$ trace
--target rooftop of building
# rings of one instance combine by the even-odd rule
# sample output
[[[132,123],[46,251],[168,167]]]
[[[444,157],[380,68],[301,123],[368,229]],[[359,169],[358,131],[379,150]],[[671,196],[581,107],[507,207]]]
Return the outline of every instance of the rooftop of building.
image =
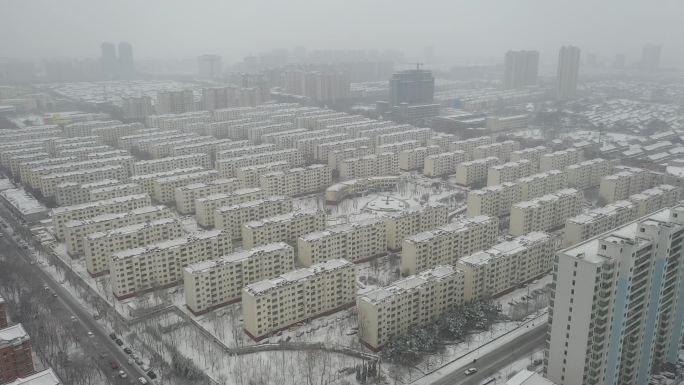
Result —
[[[53,209],[52,214],[56,215],[72,211],[80,210],[92,207],[101,207],[136,200],[149,199],[149,196],[146,192],[141,194],[134,194],[102,200],[90,202],[69,206],[58,207]]]
[[[360,299],[373,304],[377,304],[396,296],[411,291],[428,283],[436,281],[460,272],[461,271],[449,265],[440,265],[433,268],[405,278],[398,280],[387,286],[378,288],[367,292],[359,296]]]
[[[10,345],[17,344],[30,340],[30,337],[21,324],[16,324],[0,330],[0,346]]]
[[[303,281],[317,275],[348,267],[355,267],[352,263],[343,259],[333,259],[312,265],[311,267],[294,270],[283,274],[276,278],[264,280],[245,286],[244,290],[254,295],[262,295],[274,289],[294,283]]]
[[[47,208],[31,195],[22,189],[11,188],[0,192],[3,198],[24,215],[46,212]]]
[[[122,260],[130,258],[134,258],[145,254],[163,250],[168,250],[176,248],[192,243],[215,238],[221,235],[224,231],[220,230],[210,230],[208,231],[200,231],[188,234],[178,238],[170,239],[140,247],[123,250],[112,254],[112,260]]]
[[[48,368],[48,369],[38,372],[32,374],[26,377],[18,378],[11,382],[5,385],[61,385],[62,383],[59,379],[54,372],[52,368]]]
[[[283,242],[277,242],[229,254],[215,259],[198,262],[187,266],[184,270],[190,273],[195,274],[207,272],[222,266],[224,265],[241,262],[248,259],[277,251],[287,252],[293,254],[295,249]]]
[[[102,214],[88,219],[82,220],[75,220],[67,222],[64,226],[68,228],[108,221],[119,218],[124,218],[128,216],[142,215],[157,211],[169,211],[168,207],[163,205],[159,205],[155,206],[146,206],[132,210],[127,212],[111,213]]]

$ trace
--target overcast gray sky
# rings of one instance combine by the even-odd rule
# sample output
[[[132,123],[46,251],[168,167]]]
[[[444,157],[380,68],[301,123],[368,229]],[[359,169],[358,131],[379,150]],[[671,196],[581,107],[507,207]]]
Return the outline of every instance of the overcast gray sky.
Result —
[[[654,42],[663,45],[663,65],[684,65],[684,0],[244,0],[0,0],[0,56],[31,58],[99,57],[99,46],[102,41],[127,41],[132,42],[136,58],[176,58],[193,57],[203,53],[219,53],[231,62],[245,55],[275,48],[291,48],[300,44],[308,49],[323,48],[353,49],[358,48],[401,49],[412,59],[427,46],[434,46],[438,57],[453,63],[484,63],[501,62],[506,49],[536,49],[541,51],[542,63],[555,60],[558,47],[563,44],[573,44],[582,48],[583,53],[598,53],[600,58],[611,62],[615,53],[626,53],[629,61],[637,60],[644,42]]]

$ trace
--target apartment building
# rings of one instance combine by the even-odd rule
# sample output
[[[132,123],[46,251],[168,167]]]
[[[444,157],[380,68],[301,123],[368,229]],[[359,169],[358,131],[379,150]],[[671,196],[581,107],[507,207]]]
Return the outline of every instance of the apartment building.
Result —
[[[120,184],[119,180],[111,179],[103,180],[91,183],[81,184],[73,182],[65,182],[58,184],[55,188],[55,201],[58,206],[66,206],[84,203],[90,201],[90,191],[94,189],[98,189],[102,187],[112,186]]]
[[[374,176],[399,175],[398,158],[397,153],[379,153],[381,154],[370,155],[357,158],[350,158],[343,160],[340,164],[339,171],[340,179],[344,180],[353,179],[366,178]]]
[[[7,305],[5,300],[1,295],[0,297],[0,329],[3,329],[7,327],[9,323],[9,321],[7,309]]]
[[[423,172],[426,176],[433,177],[438,177],[455,173],[458,165],[464,162],[467,162],[469,158],[466,152],[459,150],[448,152],[444,152],[427,156],[424,161],[423,168]]]
[[[231,251],[232,247],[229,236],[221,230],[213,230],[193,233],[141,247],[128,249],[116,252],[110,258],[109,268],[111,285],[114,296],[118,299],[122,299],[134,296],[146,291],[177,285],[183,278],[183,268],[191,264],[205,260],[214,259]]]
[[[34,224],[47,218],[49,210],[32,195],[21,188],[8,188],[0,192],[0,203],[4,205],[13,215],[28,224]]]
[[[0,383],[10,383],[18,378],[26,377],[35,372],[32,354],[32,343],[30,337],[21,324],[17,324],[0,330],[0,357],[3,357],[0,361]]]
[[[382,287],[363,293],[357,297],[359,336],[362,342],[371,349],[377,351],[394,337],[406,334],[413,328],[418,328],[436,320],[447,311],[464,303],[464,273],[450,265],[442,265],[396,281],[388,286]]]
[[[493,166],[488,169],[487,180],[487,186],[492,186],[499,185],[506,182],[513,182],[521,178],[526,177],[531,175],[533,171],[531,161],[524,159],[519,161],[509,162],[502,164]]]
[[[140,208],[122,212],[102,214],[83,220],[76,220],[65,223],[65,242],[67,251],[69,255],[76,256],[84,253],[84,247],[83,238],[91,233],[100,232],[105,232],[114,228],[124,227],[129,225],[153,221],[157,219],[174,217],[173,213],[167,206],[146,206]]]
[[[681,193],[681,188],[670,185],[663,184],[630,196],[629,200],[635,204],[637,208],[637,217],[645,216],[662,208],[675,206],[680,199]]]
[[[304,132],[285,134],[280,136],[275,139],[275,143],[278,148],[297,148],[297,144],[299,140],[312,137],[326,137],[335,134],[334,130],[326,129],[312,131],[308,130]]]
[[[399,180],[399,176],[380,176],[378,177],[374,177],[355,179],[339,182],[327,188],[325,192],[325,198],[327,203],[336,203],[342,201],[348,197],[360,194],[364,194],[369,192],[390,191],[396,191]]]
[[[300,151],[296,149],[286,149],[277,151],[269,152],[258,154],[248,155],[232,158],[224,158],[216,161],[216,169],[220,172],[223,177],[235,177],[238,169],[245,167],[274,162],[285,161],[292,167],[298,167],[304,165],[304,154]]]
[[[80,161],[84,161],[89,159],[89,154],[104,152],[112,151],[114,148],[107,145],[91,145],[89,146],[79,146],[74,148],[66,149],[62,149],[57,151],[56,156],[61,157],[74,157]]]
[[[67,182],[71,182],[80,184],[91,183],[108,179],[126,180],[128,175],[128,171],[123,165],[110,165],[97,168],[82,169],[74,171],[47,174],[40,177],[39,186],[40,191],[43,197],[48,198],[54,198],[56,186],[61,183]]]
[[[179,169],[199,166],[197,167],[209,168],[211,167],[209,155],[205,153],[198,153],[164,158],[158,159],[138,161],[133,164],[133,175],[140,175],[157,173]]]
[[[242,292],[242,308],[245,332],[255,340],[260,340],[272,333],[299,322],[333,312],[354,305],[356,294],[356,279],[355,266],[349,261],[336,259],[286,273],[274,278],[253,283],[245,286]]]
[[[90,233],[83,238],[86,267],[88,271],[92,276],[96,276],[106,274],[109,267],[109,260],[112,254],[117,251],[143,246],[169,239],[181,237],[184,232],[182,227],[180,221],[175,218],[161,218],[150,221],[111,229],[107,231]]]
[[[350,139],[348,134],[339,133],[337,134],[333,134],[322,136],[305,136],[297,140],[296,141],[296,148],[303,153],[304,157],[310,160],[314,160],[317,147],[324,143],[331,143],[340,141]]]
[[[568,218],[578,215],[582,209],[582,205],[584,201],[582,192],[572,189],[564,189],[527,201],[520,202],[513,205],[511,209],[509,232],[511,235],[518,236],[526,234],[533,231],[550,231],[558,227],[563,226]]]
[[[218,172],[215,170],[205,170],[194,173],[176,175],[154,179],[152,183],[154,192],[153,196],[155,200],[161,203],[168,204],[175,201],[175,189],[193,183],[208,183],[218,177]]]
[[[214,211],[214,224],[217,229],[222,229],[231,234],[232,239],[240,239],[242,236],[242,226],[246,223],[257,220],[287,213],[293,210],[292,200],[287,197],[283,196],[270,196],[263,199],[253,200],[233,205],[221,206]]]
[[[328,158],[332,152],[362,147],[371,147],[372,143],[371,139],[366,137],[360,137],[331,142],[327,142],[318,144],[315,150],[315,159],[323,164],[328,163]]]
[[[154,195],[154,182],[156,179],[180,175],[188,174],[192,174],[206,170],[202,167],[196,166],[197,167],[184,168],[168,171],[156,173],[140,175],[133,175],[128,182],[140,184],[149,195]]]
[[[387,238],[387,247],[391,250],[400,250],[404,239],[411,235],[430,230],[448,223],[448,210],[446,206],[440,204],[428,203],[425,205],[396,212],[389,213],[382,217],[385,223]]]
[[[328,155],[328,165],[331,169],[335,170],[339,169],[341,162],[346,159],[363,157],[364,156],[373,155],[374,153],[373,147],[369,146],[360,146],[360,147],[341,149],[343,150],[337,150],[331,151]]]
[[[482,184],[486,182],[489,168],[501,163],[498,157],[489,157],[458,163],[456,166],[455,180],[459,185],[470,186],[477,184]]]
[[[476,147],[475,148],[472,153],[472,159],[482,159],[491,157],[495,157],[500,159],[505,162],[509,161],[512,152],[520,150],[520,143],[516,141],[510,140],[505,141],[493,143]]]
[[[400,170],[405,171],[424,169],[425,161],[427,157],[438,154],[442,151],[440,147],[436,145],[432,145],[424,147],[417,147],[410,149],[400,151],[398,157]]]
[[[264,196],[263,190],[259,188],[245,188],[235,190],[230,193],[214,194],[201,198],[195,199],[195,216],[198,224],[206,228],[214,227],[214,211],[220,207],[225,206],[229,206],[255,200],[262,199]]]
[[[375,146],[375,153],[377,154],[387,152],[400,153],[401,151],[413,149],[421,146],[420,142],[416,140],[408,140],[406,141],[389,143],[381,145]]]
[[[600,158],[596,158],[567,166],[565,169],[568,181],[568,186],[580,190],[584,190],[591,187],[599,186],[602,178],[613,173],[614,167],[618,164],[618,160],[608,160]]]
[[[563,170],[568,166],[582,162],[583,158],[582,150],[571,148],[566,150],[557,151],[550,153],[543,154],[540,159],[539,170],[541,172],[552,170]]]
[[[276,162],[273,162],[238,168],[236,172],[236,178],[242,183],[243,187],[258,187],[260,183],[260,179],[261,175],[271,172],[284,171],[289,170],[291,167],[287,161],[280,161]]]
[[[272,279],[295,269],[294,258],[294,249],[290,246],[281,242],[266,245],[222,256],[216,259],[208,260],[191,264],[183,269],[183,280],[186,305],[191,312],[196,315],[202,314],[230,303],[241,301],[243,288],[248,285],[260,281]]]
[[[47,152],[34,152],[29,154],[22,154],[11,156],[9,159],[9,170],[12,176],[15,177],[19,176],[19,168],[22,163],[41,160],[44,159],[48,159],[51,155]]]
[[[178,187],[174,191],[174,198],[176,210],[182,215],[193,214],[195,211],[195,200],[215,194],[226,194],[234,191],[234,190],[243,187],[242,183],[235,178],[219,178],[203,183],[193,183]]]
[[[516,183],[507,182],[499,185],[485,187],[481,189],[469,191],[467,195],[467,203],[466,216],[471,217],[485,215],[500,217],[509,215],[513,204],[521,201],[521,186]]]
[[[322,191],[330,185],[332,180],[332,172],[328,167],[320,164],[316,164],[302,168],[295,168],[284,171],[277,171],[271,172],[261,175],[260,180],[260,186],[266,195],[282,195],[290,197]]]
[[[242,233],[243,247],[250,248],[270,243],[279,242],[286,242],[290,244],[296,244],[297,238],[303,235],[313,232],[325,229],[325,212],[318,210],[299,210],[287,213],[264,218],[246,223],[242,226]]]
[[[297,260],[300,265],[309,266],[331,259],[344,259],[356,263],[382,255],[387,252],[387,236],[385,221],[380,218],[371,218],[355,222],[337,225],[301,236],[297,240]]]
[[[550,170],[545,172],[534,174],[527,177],[521,178],[514,182],[520,186],[521,196],[521,200],[527,200],[542,196],[567,187],[567,176],[565,172],[557,170]]]
[[[638,209],[635,203],[625,200],[619,200],[605,206],[593,209],[587,212],[567,219],[565,225],[563,243],[564,247],[572,246],[599,234],[606,232],[638,218]]]
[[[30,185],[30,170],[36,168],[40,168],[48,166],[59,165],[66,163],[75,162],[77,158],[67,157],[62,157],[60,158],[48,158],[37,160],[27,161],[19,163],[19,179],[22,183]]]
[[[613,202],[617,200],[623,200],[646,189],[653,187],[660,183],[662,179],[662,175],[648,170],[638,168],[622,166],[615,166],[616,173],[603,177],[600,182],[599,193],[599,200],[604,204]]]
[[[494,245],[498,236],[499,221],[496,217],[482,216],[478,216],[470,218],[466,218],[441,226],[437,228],[410,236],[403,240],[401,258],[401,269],[403,274],[413,274],[440,265],[455,265],[459,258]]]
[[[652,371],[665,363],[677,363],[681,346],[684,309],[680,306],[684,292],[682,288],[683,262],[681,250],[684,245],[684,207],[680,206],[664,209],[618,228],[606,234],[599,235],[559,253],[555,260],[553,270],[553,290],[551,294],[549,314],[549,327],[544,363],[545,376],[559,385],[605,384],[610,385],[635,385],[648,383]]]
[[[484,251],[480,251],[462,258],[458,261],[457,268],[463,271],[464,277],[464,301],[471,301],[494,297],[500,295],[549,272],[553,265],[555,246],[555,239],[550,234],[542,232],[532,232],[508,241],[497,244]]]
[[[103,214],[130,211],[142,207],[151,205],[151,200],[148,194],[138,194],[97,201],[89,202],[78,205],[59,207],[52,210],[52,221],[56,239],[65,240],[65,225],[71,221],[88,219]]]
[[[85,187],[89,194],[88,201],[94,201],[105,200],[130,195],[141,194],[145,193],[143,187],[135,183],[125,183],[121,184],[116,184],[104,186],[100,185],[96,187]],[[81,185],[82,188],[89,185]]]
[[[482,146],[486,146],[494,143],[494,138],[490,136],[481,136],[462,140],[449,140],[446,149],[449,151],[463,151],[467,154],[469,158],[473,159],[473,155],[476,148]]]
[[[525,159],[530,161],[531,163],[532,172],[535,173],[539,171],[539,167],[541,156],[550,152],[550,150],[548,147],[540,146],[533,147],[524,149],[511,152],[510,159],[512,161],[519,161]]]
[[[267,143],[263,144],[255,145],[248,145],[241,147],[227,149],[217,152],[216,157],[217,159],[221,159],[232,158],[249,155],[260,154],[276,151],[279,150],[275,144]]]
[[[424,146],[428,144],[427,143],[433,132],[430,128],[415,128],[410,130],[394,132],[379,135],[375,138],[376,146],[391,143],[398,142],[402,142],[412,140],[417,140],[420,144],[420,146]]]

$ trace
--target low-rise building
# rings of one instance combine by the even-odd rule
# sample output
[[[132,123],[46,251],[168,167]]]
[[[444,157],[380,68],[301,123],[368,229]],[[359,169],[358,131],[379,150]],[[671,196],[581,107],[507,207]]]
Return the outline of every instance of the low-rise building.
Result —
[[[11,188],[0,192],[0,202],[6,207],[18,218],[28,224],[36,223],[48,217],[48,209],[34,197],[22,189]]]
[[[596,208],[587,212],[567,219],[565,225],[563,243],[564,247],[572,246],[599,234],[606,232],[638,218],[638,210],[636,205],[632,202],[624,200],[620,200],[607,205],[603,207]]]
[[[521,178],[515,181],[520,187],[521,200],[527,200],[542,196],[567,187],[567,177],[565,172],[557,170],[550,170],[545,172],[534,174],[527,177]]]
[[[446,152],[430,155],[425,158],[423,166],[423,172],[426,176],[433,177],[438,177],[455,173],[459,164],[468,161],[469,158],[466,152],[459,150]]]
[[[155,179],[152,182],[154,192],[153,196],[156,201],[160,203],[167,204],[173,202],[175,198],[175,190],[179,187],[194,183],[208,183],[217,178],[218,174],[217,170],[205,170],[200,172],[169,176]]]
[[[282,195],[291,197],[323,191],[331,184],[332,178],[332,170],[323,164],[316,164],[307,167],[290,169],[285,171],[275,171],[266,173],[260,176],[260,186],[265,195]]]
[[[19,378],[26,377],[35,372],[32,354],[32,345],[30,337],[21,324],[17,324],[0,330],[0,361],[0,383],[9,383]]]
[[[294,211],[245,223],[242,227],[242,233],[243,247],[250,248],[270,243],[279,242],[286,242],[292,244],[296,244],[297,237],[313,232],[325,229],[325,212],[318,210],[302,210],[300,211]]]
[[[617,160],[608,160],[600,158],[596,158],[567,166],[565,169],[568,181],[568,186],[580,190],[584,190],[591,187],[599,186],[602,178],[613,173],[615,165],[617,164]]]
[[[487,157],[485,158],[480,158],[475,160],[458,163],[456,166],[455,181],[459,184],[465,186],[472,186],[472,185],[485,183],[487,178],[489,168],[501,163],[498,157]]]
[[[209,259],[214,259],[231,251],[232,247],[229,236],[219,229],[210,231],[198,232],[136,248],[128,249],[116,252],[111,256],[109,266],[111,286],[114,296],[118,299],[128,298],[147,291],[175,285],[182,281],[183,275],[182,269],[187,265]]]
[[[210,228],[214,226],[214,211],[220,207],[234,205],[249,201],[261,199],[264,197],[263,190],[259,188],[246,188],[234,190],[230,193],[222,193],[209,195],[195,200],[195,216],[198,224],[206,228]]]
[[[281,171],[285,171],[291,168],[288,161],[280,161],[276,162],[272,162],[243,167],[236,170],[236,178],[241,182],[243,187],[258,187],[260,182],[261,175],[271,172]]]
[[[604,204],[613,202],[617,200],[623,200],[634,194],[655,186],[660,183],[662,179],[662,175],[648,170],[638,168],[622,166],[615,166],[616,173],[603,177],[600,182],[599,193],[599,200]]]
[[[139,247],[169,239],[181,237],[184,232],[180,222],[175,218],[161,218],[150,221],[111,229],[107,231],[90,233],[83,238],[86,268],[92,276],[96,276],[106,274],[109,267],[109,260],[114,252],[132,248]]]
[[[173,213],[167,206],[147,206],[132,210],[114,213],[101,214],[88,219],[71,221],[65,224],[65,242],[67,251],[69,255],[76,256],[84,253],[84,245],[83,241],[84,237],[91,233],[108,231],[109,229],[123,227],[135,224],[153,221],[157,219],[173,217]]]
[[[358,158],[350,158],[343,160],[340,164],[339,171],[340,179],[345,180],[351,179],[368,178],[374,176],[399,175],[398,157],[396,153],[379,153],[381,154],[369,155]]]
[[[418,207],[391,213],[382,217],[385,222],[387,238],[387,245],[390,250],[401,250],[403,240],[409,236],[441,226],[448,222],[448,210],[446,206],[439,204],[429,204]]]
[[[294,270],[294,248],[284,243],[274,243],[222,256],[216,259],[208,260],[191,264],[183,269],[183,278],[186,307],[195,315],[204,313],[230,303],[238,301],[242,298],[242,290],[247,285],[264,280],[271,279],[290,271]]]
[[[450,265],[442,265],[396,281],[389,285],[366,292],[357,297],[359,336],[362,342],[373,350],[378,350],[395,337],[406,334],[413,328],[419,328],[433,322],[449,310],[461,305],[465,302],[464,295],[464,273]]]
[[[404,171],[424,169],[425,161],[427,157],[443,152],[440,147],[436,145],[431,145],[424,147],[418,147],[401,151],[399,154],[399,168]]]
[[[328,166],[332,169],[337,170],[343,160],[353,158],[357,158],[370,155],[374,153],[373,147],[369,146],[359,146],[361,147],[348,148],[337,150],[331,151],[328,155]]]
[[[93,187],[92,184],[80,185],[82,189],[86,190],[89,194],[88,201],[94,201],[110,199],[130,195],[141,194],[146,193],[141,185],[134,183],[125,183],[121,184],[117,183],[117,184],[106,185],[98,184],[97,187]]]
[[[149,195],[154,195],[154,182],[156,179],[174,176],[179,175],[192,174],[206,170],[202,167],[197,166],[195,167],[185,168],[162,172],[142,175],[135,175],[130,178],[129,182],[134,183],[140,184],[145,190]]]
[[[59,207],[52,210],[52,221],[56,239],[65,240],[65,225],[71,221],[88,219],[102,214],[124,212],[151,205],[151,200],[148,194],[136,194],[134,195],[124,196],[105,200],[89,202],[78,205]]]
[[[466,216],[471,217],[485,215],[500,217],[509,215],[513,204],[521,201],[521,189],[519,184],[507,182],[500,185],[489,186],[478,190],[472,190],[467,193],[467,203]]]
[[[629,200],[637,206],[637,218],[654,212],[662,208],[675,206],[680,199],[681,193],[681,188],[670,185],[663,184],[630,196]]]
[[[533,231],[550,231],[564,225],[568,218],[578,215],[581,211],[584,200],[582,192],[572,189],[564,189],[527,201],[520,202],[513,205],[511,209],[509,232],[512,235],[518,236],[526,234]]]
[[[325,192],[325,200],[329,203],[337,203],[349,197],[373,192],[388,191],[396,191],[399,180],[399,176],[379,176],[375,177],[348,180],[337,183],[327,188]]]
[[[193,183],[178,187],[174,191],[174,199],[176,208],[181,215],[192,214],[195,212],[195,200],[215,194],[226,194],[234,191],[234,190],[242,187],[242,183],[235,178],[219,178],[203,183]]]
[[[408,141],[395,142],[379,145],[375,147],[375,153],[378,154],[388,152],[397,153],[397,154],[405,150],[408,150],[419,147],[421,146],[420,142],[416,140],[406,140]]]
[[[232,239],[240,239],[242,236],[242,226],[248,222],[291,212],[293,209],[292,201],[288,197],[282,196],[271,196],[263,199],[253,200],[233,205],[222,206],[216,209],[214,213],[214,224],[217,229],[222,229],[231,234]]]
[[[380,218],[371,218],[363,220],[329,227],[324,230],[309,233],[299,237],[297,241],[297,258],[299,265],[310,266],[331,259],[345,259],[356,263],[382,255],[387,252],[386,223]]]
[[[532,172],[538,172],[541,156],[550,152],[550,150],[548,147],[540,146],[533,147],[524,149],[511,152],[510,159],[512,161],[517,161],[525,159],[530,160],[532,169]]]
[[[531,175],[533,171],[531,161],[524,159],[522,160],[509,162],[502,164],[493,166],[488,169],[487,180],[487,186],[493,186],[508,182],[513,182],[521,178],[526,177]]]
[[[245,286],[242,292],[242,307],[245,332],[255,340],[260,340],[267,336],[271,333],[302,321],[333,312],[354,305],[356,294],[356,279],[355,266],[349,261],[336,259],[282,274],[276,278],[256,282]]]
[[[476,147],[473,151],[472,155],[472,159],[482,159],[491,157],[495,157],[500,159],[505,162],[510,160],[511,153],[520,149],[520,143],[516,141],[510,140],[505,141],[493,143]]]
[[[517,237],[512,240],[497,244],[488,249],[461,258],[456,266],[463,271],[465,279],[464,290],[464,301],[471,301],[494,297],[518,287],[523,284],[549,272],[553,265],[555,240],[550,234],[542,232],[531,232],[525,235]]]
[[[233,158],[224,158],[216,161],[216,169],[220,172],[223,177],[235,177],[238,169],[245,167],[252,166],[260,164],[285,161],[292,167],[296,167],[304,165],[304,154],[300,151],[296,149],[286,149],[282,150],[242,156]]]
[[[568,166],[579,163],[583,160],[583,156],[582,151],[573,148],[544,154],[540,157],[539,170],[541,172],[552,170],[563,170]]]
[[[48,198],[54,197],[55,193],[55,189],[58,184],[66,182],[72,182],[82,184],[91,183],[107,179],[126,180],[128,177],[128,171],[123,165],[110,165],[96,168],[82,169],[74,171],[47,174],[40,177],[40,191],[43,197]]]
[[[162,172],[192,167],[197,167],[210,168],[211,166],[209,155],[205,153],[195,153],[197,154],[192,154],[148,160],[138,161],[133,164],[133,175],[142,175]]]
[[[408,237],[403,240],[401,258],[401,269],[403,274],[413,274],[440,265],[455,265],[459,258],[494,245],[498,236],[499,221],[496,217],[482,216],[478,216],[470,218],[465,218],[429,231],[422,232]]]

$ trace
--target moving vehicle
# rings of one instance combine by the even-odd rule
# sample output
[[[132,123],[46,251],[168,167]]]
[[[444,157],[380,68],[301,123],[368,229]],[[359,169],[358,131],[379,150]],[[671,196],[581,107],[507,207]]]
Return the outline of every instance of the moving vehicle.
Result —
[[[154,371],[151,370],[147,372],[148,377],[152,379],[155,379],[157,376]]]
[[[119,377],[123,379],[127,378],[127,374],[122,370],[119,370],[118,375],[119,373]]]
[[[469,368],[464,371],[464,374],[468,376],[473,374],[477,372],[478,370],[477,368],[473,367]]]

